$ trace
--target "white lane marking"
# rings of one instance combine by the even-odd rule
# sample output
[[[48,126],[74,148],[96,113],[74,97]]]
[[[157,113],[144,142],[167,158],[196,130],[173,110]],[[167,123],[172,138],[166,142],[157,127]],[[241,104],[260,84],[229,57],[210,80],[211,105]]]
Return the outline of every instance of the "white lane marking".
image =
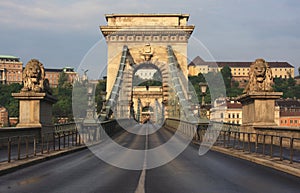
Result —
[[[145,193],[145,179],[146,175],[147,161],[147,157],[148,141],[148,132],[149,126],[147,122],[146,133],[145,138],[146,136],[145,145],[145,151],[146,149],[144,156],[143,169],[140,176],[137,188],[136,187],[135,193]],[[142,128],[143,130],[143,127]]]

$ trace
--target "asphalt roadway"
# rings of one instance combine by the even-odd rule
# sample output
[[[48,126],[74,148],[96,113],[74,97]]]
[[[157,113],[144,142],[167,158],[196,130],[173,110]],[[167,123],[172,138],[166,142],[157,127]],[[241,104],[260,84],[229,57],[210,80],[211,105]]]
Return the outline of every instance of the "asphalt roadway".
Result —
[[[202,156],[198,156],[198,147],[194,145],[190,144],[180,155],[170,162],[164,165],[150,169],[133,170],[123,169],[108,164],[100,159],[88,149],[77,152],[47,161],[15,171],[15,172],[0,176],[0,193],[8,193],[12,192],[19,193],[101,193],[192,193],[232,193],[237,192],[246,193],[250,192],[267,193],[295,193],[300,192],[300,178],[266,167],[250,162],[219,153],[211,151]],[[123,132],[114,137],[114,141],[120,145],[134,150],[153,149],[164,143],[171,138],[173,134],[169,131],[163,128],[151,134],[150,133],[156,129],[152,124],[145,124],[135,128],[138,133],[141,132],[145,135],[137,135],[127,132]],[[115,164],[127,162],[137,164],[137,169],[141,161],[144,168],[149,168],[146,163],[150,155],[145,153],[145,157],[142,156],[139,161],[129,155],[116,156]],[[110,158],[113,159],[113,148],[102,146],[106,143],[101,143],[90,148],[96,151],[109,150],[112,154]],[[162,158],[166,157],[171,152],[159,152]],[[178,137],[177,140],[184,140],[186,139]]]

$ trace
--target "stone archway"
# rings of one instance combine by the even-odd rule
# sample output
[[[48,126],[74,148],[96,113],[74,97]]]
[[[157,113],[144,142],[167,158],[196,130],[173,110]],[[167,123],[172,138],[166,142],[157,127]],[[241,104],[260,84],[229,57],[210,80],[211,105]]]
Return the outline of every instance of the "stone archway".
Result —
[[[119,70],[123,71],[122,84],[119,91],[115,117],[129,118],[132,107],[137,102],[133,100],[133,94],[134,90],[132,84],[132,77],[135,70],[137,68],[141,65],[149,64],[153,65],[160,70],[162,78],[162,85],[161,89],[162,97],[160,97],[162,101],[168,101],[170,94],[170,76],[168,46],[172,46],[179,67],[186,79],[187,79],[187,46],[188,40],[195,26],[187,25],[189,15],[185,14],[110,14],[106,16],[108,26],[100,26],[101,31],[106,38],[108,49],[107,87],[107,99],[109,99],[117,77]],[[125,44],[128,48],[126,64],[124,68],[120,69],[120,57],[122,61],[124,51],[123,47]],[[169,105],[165,102],[166,106],[166,111]],[[166,117],[168,117],[166,112]]]

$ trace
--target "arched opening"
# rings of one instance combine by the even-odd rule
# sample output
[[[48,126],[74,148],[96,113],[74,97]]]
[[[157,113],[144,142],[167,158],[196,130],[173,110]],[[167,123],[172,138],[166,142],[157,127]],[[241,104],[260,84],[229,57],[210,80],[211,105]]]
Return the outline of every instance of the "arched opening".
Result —
[[[159,68],[155,65],[151,63],[145,63],[141,64],[133,70],[133,79],[132,84],[133,82],[133,87],[138,86],[162,86],[162,74]]]
[[[163,116],[163,109],[162,105],[163,99],[163,88],[162,73],[158,66],[152,63],[142,63],[135,68],[132,73],[132,100],[134,105],[134,109],[135,119],[142,123],[149,121],[153,123],[158,123],[162,122]]]
[[[152,122],[151,119],[153,116],[153,112],[154,114],[153,108],[150,106],[146,106],[142,108],[142,123],[148,123],[149,121]]]

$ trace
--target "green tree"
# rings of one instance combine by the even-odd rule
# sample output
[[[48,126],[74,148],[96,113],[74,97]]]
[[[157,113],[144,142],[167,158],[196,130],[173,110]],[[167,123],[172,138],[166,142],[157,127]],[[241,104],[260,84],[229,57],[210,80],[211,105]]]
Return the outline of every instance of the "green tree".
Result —
[[[226,65],[227,66],[224,66],[221,70],[221,74],[222,74],[226,89],[227,89],[231,88],[232,76],[231,69],[230,67]]]
[[[1,92],[0,99],[0,105],[5,107],[8,110],[9,116],[14,117],[18,117],[19,115],[19,101],[13,98],[11,94],[20,92],[22,85],[17,83],[13,83],[15,84],[6,85],[0,84],[0,94]]]
[[[72,99],[73,101],[73,114],[75,118],[84,118],[86,115],[86,111],[88,107],[88,101],[87,88],[87,84],[89,84],[85,81],[75,81],[73,85]]]
[[[53,106],[53,116],[56,120],[61,117],[66,117],[70,120],[74,119],[73,118],[72,105],[72,89],[73,89],[72,85],[68,80],[68,76],[66,73],[62,72],[61,71],[60,76],[58,82],[58,87],[56,88],[52,88],[53,90],[53,95],[59,100]]]
[[[59,88],[67,87],[71,85],[70,84],[68,81],[68,76],[65,72],[61,72],[59,76],[58,85]]]
[[[102,94],[103,96],[106,91],[106,80],[99,80],[97,86],[96,85],[95,96],[95,100],[97,107],[97,113],[100,113],[103,105],[104,100],[102,98]]]
[[[204,82],[204,83],[206,82],[205,78],[202,73],[199,73],[198,76],[190,76],[188,77],[189,81],[193,87],[194,88],[190,88],[189,86],[189,91],[191,92],[195,91],[197,96],[197,99],[193,98],[193,95],[192,97],[192,101],[196,102],[197,103],[201,102],[202,98],[202,94],[200,90],[199,84],[200,82]],[[207,94],[209,93],[208,89],[206,93],[205,100],[207,102],[209,102],[210,98]]]
[[[274,81],[273,88],[275,92],[283,92],[283,98],[292,98],[297,97],[295,98],[300,98],[299,85],[296,85],[296,81],[292,78],[291,77],[287,79],[278,78],[274,78]]]

